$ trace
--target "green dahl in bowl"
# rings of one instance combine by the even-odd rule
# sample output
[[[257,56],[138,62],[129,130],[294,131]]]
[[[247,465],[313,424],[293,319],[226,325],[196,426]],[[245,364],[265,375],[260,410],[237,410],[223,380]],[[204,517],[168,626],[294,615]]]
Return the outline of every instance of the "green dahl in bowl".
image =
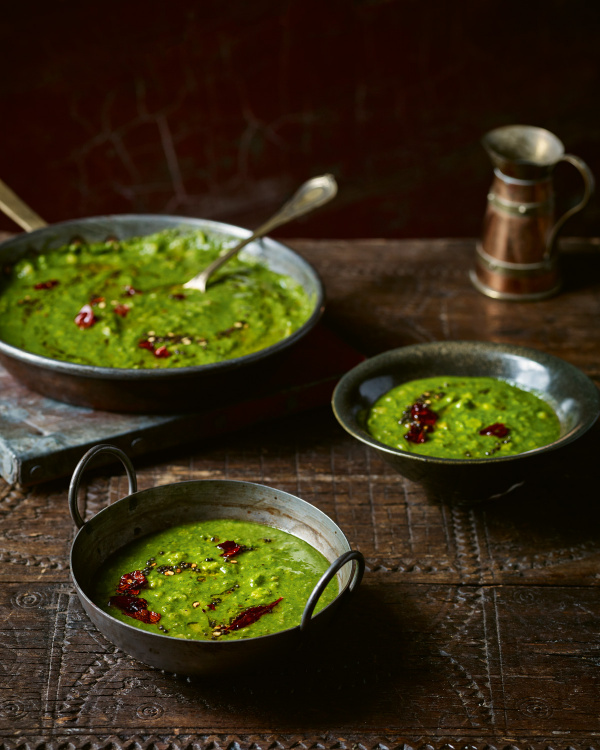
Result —
[[[406,478],[422,484],[431,500],[458,504],[469,503],[502,496],[543,472],[552,472],[554,451],[563,449],[583,436],[594,424],[600,412],[600,395],[594,383],[578,369],[564,360],[531,348],[487,342],[455,341],[418,344],[388,351],[367,360],[344,375],[334,390],[332,404],[334,413],[343,428],[355,438],[369,446]]]
[[[387,445],[418,454],[449,458],[484,458],[494,455],[498,457],[523,453],[551,443],[560,437],[560,422],[554,410],[538,395],[501,379],[489,377],[439,376],[420,379],[399,385],[379,398],[371,408],[367,420],[367,429],[374,438]]]
[[[175,638],[208,640],[232,640],[266,635],[299,625],[309,596],[330,565],[325,556],[305,541],[280,529],[240,519],[211,519],[183,524],[159,531],[131,543],[112,555],[98,571],[93,598],[99,608],[120,621],[151,632],[168,634]],[[339,592],[336,578],[329,583],[319,600],[316,612],[333,601]]]

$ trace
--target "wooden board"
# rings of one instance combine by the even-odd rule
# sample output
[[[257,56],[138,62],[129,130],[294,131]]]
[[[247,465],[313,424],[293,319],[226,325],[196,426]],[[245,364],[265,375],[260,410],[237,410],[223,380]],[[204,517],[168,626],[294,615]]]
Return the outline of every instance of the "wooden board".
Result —
[[[233,398],[228,405],[199,412],[162,416],[112,413],[74,406],[50,399],[33,392],[18,383],[4,368],[0,367],[0,475],[8,482],[15,482],[25,485],[45,481],[71,473],[81,456],[91,447],[99,443],[112,443],[132,456],[159,451],[190,441],[217,435],[328,403],[335,385],[343,373],[362,360],[362,356],[320,324],[292,350],[266,381],[255,387],[253,395],[240,400]]]

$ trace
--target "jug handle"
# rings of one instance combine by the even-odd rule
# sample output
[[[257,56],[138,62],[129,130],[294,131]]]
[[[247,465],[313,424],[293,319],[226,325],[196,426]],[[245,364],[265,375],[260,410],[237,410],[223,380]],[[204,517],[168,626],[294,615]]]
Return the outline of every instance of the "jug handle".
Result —
[[[583,209],[588,202],[594,190],[595,184],[594,176],[585,162],[580,158],[571,154],[564,154],[558,161],[565,161],[573,165],[580,173],[584,182],[584,194],[579,202],[564,213],[556,222],[550,234],[546,249],[545,258],[549,258],[553,254],[558,233],[568,219]]]
[[[137,480],[134,467],[128,456],[121,450],[115,446],[108,444],[98,444],[90,449],[80,460],[75,469],[70,483],[68,495],[69,508],[72,519],[78,529],[81,529],[85,523],[79,512],[78,505],[78,493],[82,475],[87,466],[94,457],[101,453],[106,453],[114,455],[123,463],[128,479],[129,488],[128,495],[134,494],[137,490]]]

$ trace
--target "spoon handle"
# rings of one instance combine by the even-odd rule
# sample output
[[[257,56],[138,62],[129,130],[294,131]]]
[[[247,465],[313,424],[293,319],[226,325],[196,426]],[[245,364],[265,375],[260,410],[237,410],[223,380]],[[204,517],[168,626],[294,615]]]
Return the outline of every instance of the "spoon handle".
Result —
[[[309,180],[300,187],[288,202],[283,205],[278,212],[263,224],[251,235],[238,243],[232,248],[214,261],[205,269],[183,285],[185,288],[205,291],[210,276],[249,243],[267,234],[273,229],[325,204],[337,194],[337,184],[333,175],[327,174]]]
[[[0,179],[0,210],[27,231],[38,229],[46,226],[46,222],[28,206]]]

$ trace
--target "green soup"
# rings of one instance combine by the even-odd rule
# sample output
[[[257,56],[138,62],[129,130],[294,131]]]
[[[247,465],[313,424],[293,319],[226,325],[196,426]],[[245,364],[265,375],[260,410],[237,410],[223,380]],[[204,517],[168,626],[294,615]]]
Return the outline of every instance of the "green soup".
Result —
[[[302,287],[291,278],[274,272],[250,256],[233,258],[213,276],[206,292],[184,289],[181,285],[210,264],[223,250],[222,241],[201,232],[172,229],[149,236],[91,244],[73,244],[26,257],[5,272],[0,289],[0,338],[9,344],[43,356],[79,364],[123,368],[158,368],[203,365],[250,354],[284,339],[306,322],[315,306]]]
[[[537,395],[502,380],[489,377],[434,377],[407,382],[391,390],[378,399],[368,414],[367,427],[371,435],[382,443],[406,451],[423,455],[459,459],[497,457],[525,452],[551,443],[560,437],[560,423],[553,409]]]
[[[220,519],[180,525],[148,536],[130,544],[110,557],[98,572],[92,600],[103,610],[119,620],[149,631],[186,639],[227,640],[262,636],[299,625],[308,596],[330,564],[324,556],[305,541],[278,529],[246,521]],[[334,600],[339,591],[335,576],[319,600],[316,612]]]

